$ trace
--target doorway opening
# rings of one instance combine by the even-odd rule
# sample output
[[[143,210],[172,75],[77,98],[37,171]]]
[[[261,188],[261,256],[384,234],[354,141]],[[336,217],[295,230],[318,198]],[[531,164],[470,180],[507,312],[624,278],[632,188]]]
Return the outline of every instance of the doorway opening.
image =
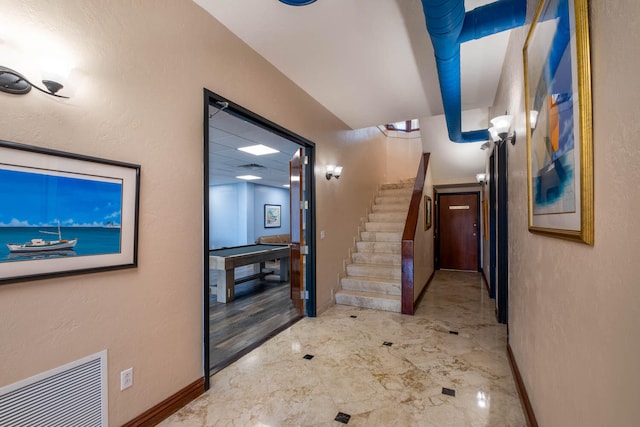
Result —
[[[204,89],[204,222],[203,226],[204,304],[204,355],[205,387],[209,388],[209,376],[230,364],[304,316],[316,316],[315,292],[314,191],[314,143],[216,94]],[[302,223],[297,241],[305,242],[301,253],[291,253],[292,229]],[[302,204],[305,209],[293,209],[290,185],[303,194]],[[294,177],[290,163],[295,154],[302,155],[302,162]],[[249,147],[266,150],[267,154],[255,153]],[[306,267],[302,270],[291,267],[301,263]],[[298,292],[293,292],[292,284],[298,286]]]

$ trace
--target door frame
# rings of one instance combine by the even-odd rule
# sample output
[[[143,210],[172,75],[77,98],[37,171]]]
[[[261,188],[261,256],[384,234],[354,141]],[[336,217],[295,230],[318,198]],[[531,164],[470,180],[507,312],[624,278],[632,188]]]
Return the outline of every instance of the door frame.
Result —
[[[492,152],[489,159],[489,172],[490,176],[489,183],[489,272],[490,298],[495,300],[496,296],[496,238],[497,234],[496,227],[496,185],[497,179],[495,163],[495,152]]]
[[[478,228],[478,232],[476,233],[477,257],[477,262],[476,271],[481,271],[481,263],[482,261],[481,252],[480,213],[481,198],[480,197],[480,191],[466,191],[454,192],[442,191],[438,192],[436,189],[435,194],[436,201],[435,218],[435,249],[434,251],[435,255],[435,269],[440,269],[440,246],[441,242],[440,223],[440,205],[441,207],[440,199],[442,196],[459,195],[475,195],[477,199],[477,204],[476,215]]]
[[[497,311],[497,320],[501,323],[508,323],[508,276],[509,272],[508,267],[509,264],[508,249],[508,147],[504,140],[497,145],[496,186],[497,205],[496,209],[497,243],[496,253],[497,263],[496,273],[497,273],[496,293]]]
[[[209,364],[210,360],[209,337],[209,239],[209,130],[209,110],[211,106],[225,111],[301,146],[308,157],[309,172],[305,178],[305,185],[308,190],[309,207],[306,211],[306,240],[308,248],[307,264],[305,271],[308,295],[305,308],[308,317],[316,317],[316,251],[315,230],[316,224],[315,201],[315,176],[314,172],[315,158],[315,143],[227,99],[220,95],[205,88],[203,92],[203,240],[203,345],[203,370],[205,382],[205,391],[210,388]]]

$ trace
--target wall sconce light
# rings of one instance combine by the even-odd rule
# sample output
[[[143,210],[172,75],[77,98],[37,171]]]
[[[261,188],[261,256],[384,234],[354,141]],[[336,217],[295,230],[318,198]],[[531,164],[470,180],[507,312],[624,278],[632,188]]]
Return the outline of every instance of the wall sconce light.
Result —
[[[476,179],[478,183],[482,185],[485,182],[486,178],[486,174],[484,173],[479,173],[477,174],[476,175]]]
[[[496,143],[507,141],[510,141],[512,145],[515,145],[516,139],[516,131],[509,133],[513,116],[509,115],[504,115],[493,118],[491,121],[492,126],[489,130],[492,140]]]
[[[326,168],[326,173],[325,175],[327,180],[331,180],[331,177],[336,177],[334,178],[339,179],[341,175],[342,171],[342,166],[331,165],[327,165]]]
[[[534,110],[530,110],[529,117],[529,121],[531,129],[532,130],[534,130],[536,127],[538,115],[538,111]]]
[[[55,97],[68,99],[68,96],[58,95],[57,92],[64,87],[61,83],[53,80],[42,80],[42,82],[46,88],[46,90],[35,85],[20,73],[7,67],[0,66],[0,91],[12,94],[21,95],[29,93],[32,87],[44,93]]]

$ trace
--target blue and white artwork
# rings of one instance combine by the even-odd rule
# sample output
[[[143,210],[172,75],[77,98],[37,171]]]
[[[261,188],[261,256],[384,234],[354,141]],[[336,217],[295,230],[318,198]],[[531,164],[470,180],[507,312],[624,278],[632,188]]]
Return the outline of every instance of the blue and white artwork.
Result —
[[[539,31],[544,33],[543,37],[548,37],[548,43],[532,44],[539,49],[544,60],[537,85],[534,90],[531,109],[539,112],[537,128],[531,130],[532,194],[533,215],[540,215],[576,212],[577,204],[576,186],[575,143],[576,135],[579,131],[574,124],[578,108],[577,104],[576,83],[573,76],[571,43],[572,33],[568,0],[549,0],[542,11]]]

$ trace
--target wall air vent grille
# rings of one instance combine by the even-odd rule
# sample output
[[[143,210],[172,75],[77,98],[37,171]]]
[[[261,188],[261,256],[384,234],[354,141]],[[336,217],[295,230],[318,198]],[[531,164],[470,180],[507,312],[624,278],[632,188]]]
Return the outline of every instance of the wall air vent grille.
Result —
[[[253,163],[250,164],[240,165],[239,168],[249,169],[250,170],[256,170],[263,169],[267,168],[265,166]]]
[[[33,426],[62,427],[107,427],[107,391],[106,350],[96,354],[37,375],[4,387],[0,387],[0,426],[22,427]]]

